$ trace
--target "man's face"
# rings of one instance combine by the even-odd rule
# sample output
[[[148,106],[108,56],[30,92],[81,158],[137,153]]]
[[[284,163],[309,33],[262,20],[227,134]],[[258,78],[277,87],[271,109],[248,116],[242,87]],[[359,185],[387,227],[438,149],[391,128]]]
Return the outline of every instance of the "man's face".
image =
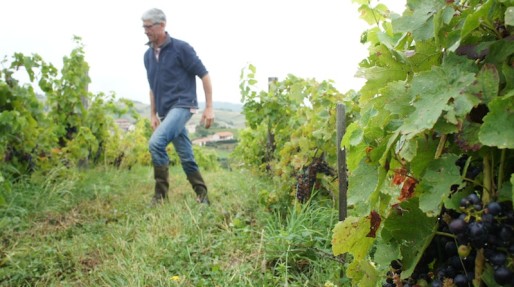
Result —
[[[164,23],[155,23],[149,20],[145,20],[144,22],[143,20],[143,25],[144,31],[148,38],[150,42],[155,43],[157,43],[158,40],[160,35],[164,32]]]

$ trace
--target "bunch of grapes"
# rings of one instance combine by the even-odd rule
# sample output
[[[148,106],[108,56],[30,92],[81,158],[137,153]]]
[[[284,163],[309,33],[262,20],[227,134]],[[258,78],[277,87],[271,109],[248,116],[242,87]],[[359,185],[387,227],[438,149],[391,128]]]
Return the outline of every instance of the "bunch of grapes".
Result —
[[[492,201],[484,205],[477,194],[472,193],[461,200],[459,210],[444,210],[440,216],[438,234],[424,252],[413,273],[409,278],[401,280],[401,263],[397,261],[392,262],[384,287],[402,287],[425,286],[437,287],[450,286],[464,287],[473,286],[477,264],[485,264],[491,267],[493,271],[493,280],[500,286],[514,286],[514,214],[512,202],[508,201],[502,202]],[[485,259],[481,261],[480,256]]]
[[[512,202],[501,202],[492,201],[484,206],[478,195],[472,193],[461,200],[460,206],[461,212],[449,222],[448,227],[449,231],[456,236],[456,242],[458,245],[459,256],[466,257],[473,251],[483,250],[486,262],[492,266],[494,270],[494,280],[499,284],[504,285],[509,284],[514,286],[514,277],[512,269],[514,250],[514,213],[512,207]]]
[[[299,202],[303,203],[307,201],[310,197],[312,188],[314,186],[314,182],[312,178],[309,175],[309,173],[302,173],[296,176],[297,183],[296,184],[296,196]]]
[[[315,186],[317,179],[317,174],[320,173],[331,176],[335,176],[336,173],[321,156],[317,158],[314,158],[312,163],[301,171],[296,177],[297,181],[296,188],[296,196],[299,201],[303,203],[310,199],[312,189],[317,187]]]

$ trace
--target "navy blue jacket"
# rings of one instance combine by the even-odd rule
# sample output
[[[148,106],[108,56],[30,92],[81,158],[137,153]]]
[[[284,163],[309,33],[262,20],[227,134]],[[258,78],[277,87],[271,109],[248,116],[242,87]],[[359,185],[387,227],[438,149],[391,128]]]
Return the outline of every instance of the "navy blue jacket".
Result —
[[[150,88],[154,95],[156,111],[160,117],[164,117],[171,108],[198,108],[198,104],[196,90],[196,76],[203,78],[208,72],[196,53],[192,46],[185,42],[171,37],[166,32],[167,40],[161,47],[158,60],[156,59],[153,47],[149,42],[149,49],[144,53],[144,63]]]

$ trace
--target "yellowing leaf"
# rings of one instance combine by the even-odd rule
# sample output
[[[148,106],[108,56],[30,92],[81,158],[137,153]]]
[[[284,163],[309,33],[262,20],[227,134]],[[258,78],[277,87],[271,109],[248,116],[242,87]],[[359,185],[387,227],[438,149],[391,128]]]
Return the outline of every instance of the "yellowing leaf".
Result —
[[[335,256],[345,253],[351,253],[356,261],[365,257],[374,239],[365,236],[369,233],[370,227],[370,222],[368,218],[364,217],[347,217],[344,221],[337,223],[333,230],[332,249]]]

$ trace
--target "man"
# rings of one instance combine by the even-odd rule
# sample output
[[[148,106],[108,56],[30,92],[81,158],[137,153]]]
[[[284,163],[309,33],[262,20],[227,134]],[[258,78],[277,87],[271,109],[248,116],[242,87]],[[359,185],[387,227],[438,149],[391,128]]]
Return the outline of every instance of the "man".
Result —
[[[180,158],[182,167],[196,194],[198,202],[208,204],[207,187],[202,177],[194,157],[192,145],[187,133],[186,124],[198,108],[196,89],[196,77],[201,78],[205,97],[206,106],[200,122],[208,129],[214,121],[214,115],[212,101],[212,91],[211,80],[207,70],[193,48],[187,43],[181,40],[170,37],[166,30],[166,17],[161,9],[151,9],[143,14],[142,18],[144,31],[149,40],[149,47],[144,56],[144,63],[150,88],[151,118],[151,124],[154,131],[148,143],[154,169],[155,187],[155,193],[152,199],[152,205],[162,202],[167,196],[169,186],[168,175],[169,158],[165,148],[172,142]]]

